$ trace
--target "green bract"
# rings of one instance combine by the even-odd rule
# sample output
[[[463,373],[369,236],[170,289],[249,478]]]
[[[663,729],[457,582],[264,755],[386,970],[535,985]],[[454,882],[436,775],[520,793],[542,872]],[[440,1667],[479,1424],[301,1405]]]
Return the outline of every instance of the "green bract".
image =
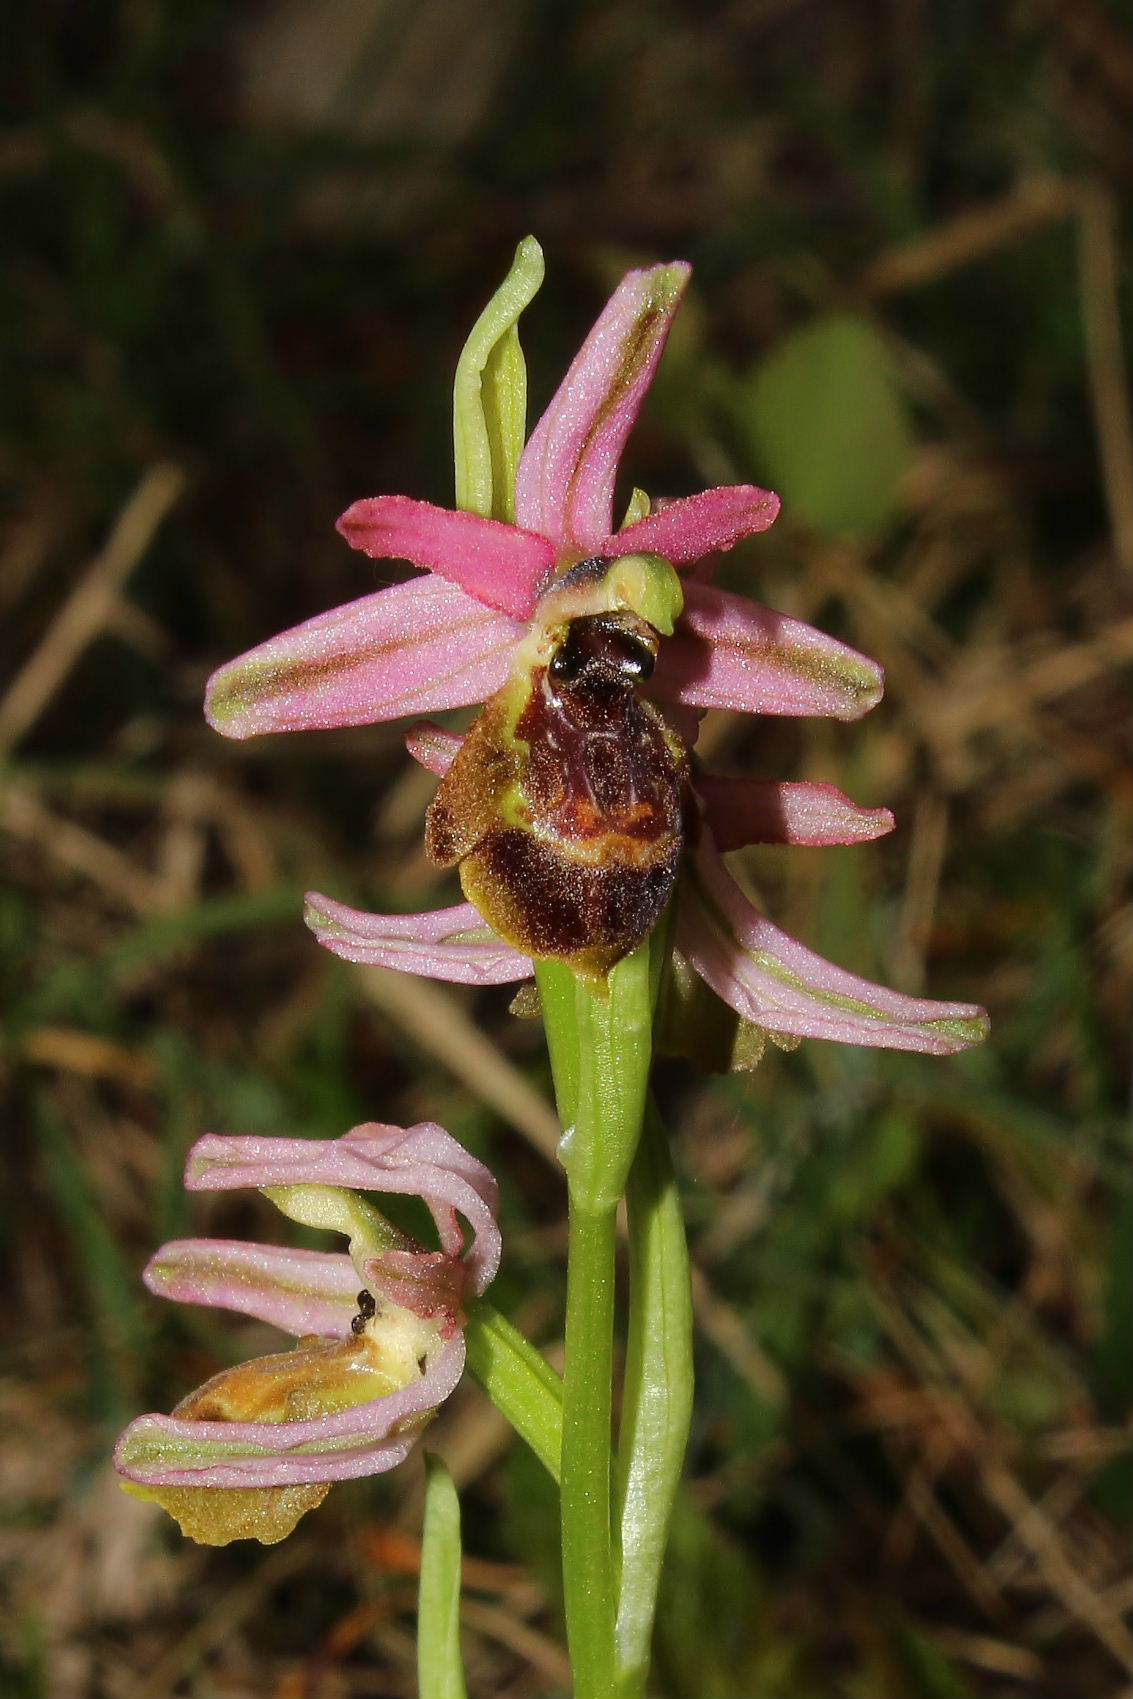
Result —
[[[454,382],[454,442],[456,507],[508,523],[514,522],[515,477],[526,434],[526,365],[518,337],[517,321],[543,282],[544,264],[541,248],[532,236],[520,241],[510,271],[477,320],[460,356]]]

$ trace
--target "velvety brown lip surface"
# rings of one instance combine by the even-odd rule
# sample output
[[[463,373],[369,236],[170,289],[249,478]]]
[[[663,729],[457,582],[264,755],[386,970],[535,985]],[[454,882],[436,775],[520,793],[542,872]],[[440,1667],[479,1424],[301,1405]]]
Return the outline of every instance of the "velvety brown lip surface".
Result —
[[[656,708],[638,699],[637,688],[653,671],[657,634],[631,615],[574,619],[549,664],[532,669],[526,700],[510,730],[504,692],[487,704],[443,779],[429,812],[425,842],[432,857],[443,864],[459,863],[464,892],[502,938],[528,953],[570,961],[585,971],[603,972],[637,945],[657,921],[674,886],[680,859],[685,762]]]

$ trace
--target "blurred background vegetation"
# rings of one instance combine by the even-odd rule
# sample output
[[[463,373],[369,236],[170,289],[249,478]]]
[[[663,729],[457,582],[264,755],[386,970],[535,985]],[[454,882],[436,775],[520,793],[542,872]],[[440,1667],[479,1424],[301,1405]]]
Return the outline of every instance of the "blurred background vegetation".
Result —
[[[720,769],[831,780],[899,817],[893,837],[859,850],[749,852],[744,870],[777,920],[846,965],[913,991],[982,1000],[994,1018],[990,1045],[951,1062],[807,1044],[728,1080],[665,1064],[660,1082],[686,1196],[697,1274],[699,1403],[657,1647],[657,1699],[1109,1699],[1129,1692],[1130,1189],[1126,1149],[1130,961],[1128,699],[1133,496],[1126,389],[1130,64],[1117,0],[131,0],[8,0],[0,155],[5,520],[0,561],[4,1315],[0,1364],[0,1688],[8,1699],[330,1699],[411,1694],[419,1467],[339,1488],[284,1546],[203,1552],[116,1489],[106,1458],[117,1427],[266,1345],[267,1329],[151,1300],[137,1274],[162,1238],[192,1230],[282,1236],[282,1222],[259,1200],[184,1198],[183,1151],[204,1129],[334,1136],[361,1119],[440,1118],[492,1164],[504,1184],[507,1253],[496,1299],[552,1351],[562,1322],[563,1205],[539,1030],[491,995],[352,970],[317,951],[298,918],[305,886],[386,910],[453,899],[419,848],[431,780],[406,761],[397,726],[227,746],[202,724],[201,689],[212,666],[287,625],[399,575],[346,549],[332,523],[348,501],[385,490],[450,500],[449,381],[462,339],[526,231],[543,240],[550,276],[524,327],[538,409],[623,265],[687,256],[696,280],[625,468],[655,494],[750,478],[782,491],[781,523],[726,561],[724,582],[845,636],[886,664],[888,698],[862,726],[708,719],[704,736]],[[538,1469],[468,1384],[432,1430],[465,1490],[466,1645],[473,1698],[565,1694],[551,1497]]]

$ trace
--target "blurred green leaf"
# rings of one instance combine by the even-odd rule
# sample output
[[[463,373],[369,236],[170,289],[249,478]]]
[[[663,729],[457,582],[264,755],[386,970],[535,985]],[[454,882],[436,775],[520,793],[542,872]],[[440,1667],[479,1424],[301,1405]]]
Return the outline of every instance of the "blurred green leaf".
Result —
[[[973,1690],[966,1679],[941,1650],[928,1630],[906,1619],[895,1624],[895,1638],[901,1650],[907,1670],[902,1689],[916,1694],[918,1699],[972,1699]]]
[[[105,965],[111,976],[129,974],[165,960],[179,950],[207,939],[222,937],[291,920],[301,911],[302,892],[293,886],[281,885],[258,891],[229,893],[203,900],[174,914],[145,922],[123,936],[105,958]]]
[[[800,1645],[794,1636],[781,1630],[768,1608],[761,1575],[751,1560],[714,1525],[688,1494],[678,1497],[662,1588],[656,1636],[657,1687],[673,1699],[731,1699],[739,1693],[759,1695],[759,1699],[817,1699],[816,1690],[806,1676]]]
[[[825,316],[788,336],[757,365],[740,395],[741,423],[750,440],[759,475],[780,493],[787,513],[818,532],[835,537],[865,536],[880,529],[896,506],[898,487],[910,460],[914,438],[908,408],[896,383],[886,343],[868,321],[845,312]]]
[[[1123,1528],[1127,1528],[1133,1519],[1133,1457],[1124,1455],[1112,1459],[1102,1467],[1091,1484],[1090,1498]]]
[[[0,1690],[10,1699],[47,1699],[50,1692],[47,1678],[46,1639],[43,1625],[38,1617],[21,1618],[12,1628],[10,1645],[0,1646]]]
[[[40,1130],[51,1193],[76,1264],[89,1322],[84,1334],[89,1355],[92,1399],[111,1425],[126,1418],[135,1399],[139,1366],[144,1362],[147,1337],[142,1317],[143,1291],[117,1240],[113,1226],[91,1182],[80,1153],[52,1107],[45,1100]]]

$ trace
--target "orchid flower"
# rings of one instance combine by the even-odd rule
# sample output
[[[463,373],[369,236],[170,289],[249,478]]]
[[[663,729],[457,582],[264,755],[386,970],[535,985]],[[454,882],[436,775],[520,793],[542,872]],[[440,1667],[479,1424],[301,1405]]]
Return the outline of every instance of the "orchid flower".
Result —
[[[285,1215],[298,1222],[346,1235],[348,1252],[326,1252],[212,1239],[173,1240],[154,1255],[143,1276],[151,1291],[168,1298],[250,1314],[297,1337],[295,1348],[221,1371],[179,1404],[171,1415],[147,1414],[132,1421],[119,1440],[114,1460],[129,1492],[162,1503],[191,1538],[211,1545],[251,1536],[268,1545],[285,1537],[304,1513],[321,1502],[332,1482],[389,1470],[406,1457],[439,1404],[454,1390],[465,1364],[463,1301],[484,1292],[500,1261],[496,1184],[489,1171],[438,1125],[423,1122],[408,1129],[369,1123],[335,1140],[205,1136],[189,1152],[185,1182],[190,1191],[260,1187]],[[436,1225],[440,1249],[428,1251],[386,1221],[360,1191],[410,1194],[423,1198]],[[473,1229],[467,1249],[458,1213]]]
[[[271,639],[220,669],[210,682],[206,711],[214,728],[231,737],[362,724],[483,703],[509,768],[489,782],[483,748],[475,765],[461,750],[484,742],[480,720],[466,744],[428,721],[410,731],[410,752],[439,774],[463,769],[464,818],[438,832],[473,901],[427,915],[373,916],[312,893],[305,918],[321,943],[344,958],[477,985],[527,978],[535,955],[557,953],[596,974],[653,923],[677,878],[677,956],[749,1025],[788,1040],[804,1036],[948,1054],[982,1039],[987,1019],[977,1006],[907,997],[846,973],[785,935],[755,909],[728,872],[721,854],[753,843],[846,844],[870,840],[893,828],[889,810],[860,808],[832,786],[704,775],[686,758],[703,708],[856,719],[879,701],[884,680],[875,662],[808,625],[710,584],[711,557],[772,524],[779,498],[752,485],[725,486],[655,505],[636,490],[621,528],[614,527],[613,495],[621,454],[653,376],[690,273],[683,261],[629,272],[618,285],[524,446],[525,382],[515,323],[542,281],[541,255],[531,240],[520,246],[512,272],[474,330],[458,368],[455,406],[458,509],[449,511],[403,495],[381,495],[354,502],[337,523],[348,543],[373,558],[407,559],[425,574],[370,594]],[[483,817],[489,808],[545,843],[561,834],[561,814],[532,833],[520,769],[524,704],[553,697],[553,670],[583,627],[621,645],[617,664],[649,700],[634,722],[639,736],[667,739],[682,818],[658,801],[674,850],[657,855],[638,914],[608,946],[542,947],[549,928],[516,917],[533,872],[525,863],[506,902],[494,896],[503,859]],[[570,846],[579,906],[593,901],[578,865],[594,850]],[[636,797],[632,774],[621,790]]]

